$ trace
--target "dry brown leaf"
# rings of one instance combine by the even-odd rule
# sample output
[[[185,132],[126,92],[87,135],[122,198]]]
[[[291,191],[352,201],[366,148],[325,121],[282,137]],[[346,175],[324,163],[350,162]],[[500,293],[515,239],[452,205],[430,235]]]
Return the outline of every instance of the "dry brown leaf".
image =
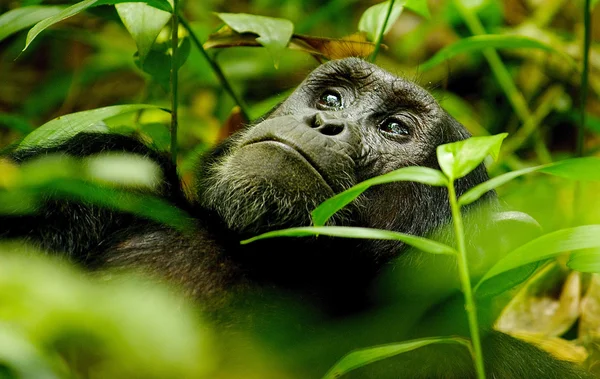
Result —
[[[581,292],[581,274],[577,272],[568,273],[557,263],[552,263],[532,277],[506,307],[496,322],[495,328],[506,333],[531,333],[539,336],[552,337],[560,336],[572,327],[579,316],[579,311]]]
[[[534,345],[559,359],[574,362],[580,364],[586,360],[588,356],[587,350],[582,346],[580,346],[574,342],[557,337],[550,337],[540,336],[540,334],[521,331],[519,332],[513,332],[507,333],[514,337]]]
[[[289,49],[304,51],[314,56],[317,60],[322,61],[323,58],[328,60],[349,57],[368,57],[374,50],[375,44],[368,42],[364,33],[357,33],[341,39],[326,38],[293,34],[288,46]],[[240,46],[251,47],[263,47],[256,39],[259,35],[252,33],[237,33],[228,26],[224,26],[215,33],[210,35],[208,39],[203,45],[204,49],[225,48]]]

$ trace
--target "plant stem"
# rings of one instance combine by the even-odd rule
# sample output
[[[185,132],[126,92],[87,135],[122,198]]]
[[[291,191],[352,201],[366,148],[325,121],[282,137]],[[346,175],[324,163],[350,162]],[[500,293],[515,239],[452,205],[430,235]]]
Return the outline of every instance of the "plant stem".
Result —
[[[197,48],[207,61],[224,89],[233,99],[235,103],[239,106],[241,114],[247,121],[251,121],[248,110],[248,107],[241,97],[236,94],[231,85],[218,64],[209,56],[199,39],[192,29],[190,25],[185,18],[179,15],[179,20],[189,34],[190,38]]]
[[[395,0],[390,0],[390,4],[388,8],[384,22],[382,26],[381,30],[378,31],[377,39],[375,45],[374,50],[370,58],[370,62],[374,62],[379,52],[385,30],[395,2]]]
[[[177,140],[178,118],[178,72],[179,66],[178,43],[179,45],[178,36],[179,18],[177,17],[178,13],[179,0],[173,0],[173,15],[171,21],[171,43],[172,47],[171,68],[171,75],[170,79],[171,89],[171,126],[170,130],[171,136],[171,144],[170,149],[173,162],[177,163]]]
[[[478,323],[476,306],[472,290],[468,266],[465,240],[463,224],[459,205],[457,199],[453,181],[449,181],[448,190],[457,244],[458,256],[458,266],[460,279],[465,301],[465,308],[467,315],[473,350],[473,358],[478,379],[485,379],[485,374],[479,329]]]
[[[588,92],[589,61],[589,54],[591,39],[590,0],[586,0],[584,6],[584,33],[583,56],[583,65],[581,77],[581,96],[580,100],[581,114],[580,124],[578,132],[577,145],[577,156],[584,156],[584,135],[586,116],[586,107]]]

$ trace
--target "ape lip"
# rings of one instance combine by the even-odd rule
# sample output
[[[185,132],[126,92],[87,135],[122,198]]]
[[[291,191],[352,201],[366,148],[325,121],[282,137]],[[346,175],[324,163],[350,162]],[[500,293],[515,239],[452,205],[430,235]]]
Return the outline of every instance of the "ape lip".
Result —
[[[253,140],[248,142],[242,145],[241,147],[252,145],[265,142],[269,142],[282,145],[286,148],[292,150],[305,160],[308,165],[312,167],[328,188],[335,194],[341,191],[336,191],[331,183],[332,183],[327,176],[315,161],[307,154],[303,150],[292,144],[287,141],[274,138],[265,138],[267,139]]]

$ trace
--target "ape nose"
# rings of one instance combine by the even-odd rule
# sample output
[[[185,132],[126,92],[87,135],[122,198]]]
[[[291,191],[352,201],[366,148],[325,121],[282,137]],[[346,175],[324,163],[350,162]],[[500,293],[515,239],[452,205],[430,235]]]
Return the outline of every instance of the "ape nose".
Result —
[[[334,136],[342,133],[346,126],[346,120],[335,117],[319,112],[312,116],[308,121],[309,126],[314,129],[318,131],[323,135]]]

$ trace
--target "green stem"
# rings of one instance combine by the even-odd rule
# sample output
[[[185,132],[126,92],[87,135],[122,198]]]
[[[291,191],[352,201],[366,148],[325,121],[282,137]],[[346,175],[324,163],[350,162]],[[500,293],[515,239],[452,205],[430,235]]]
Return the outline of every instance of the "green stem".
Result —
[[[171,85],[171,126],[170,130],[171,136],[171,145],[170,149],[173,162],[177,163],[177,140],[178,118],[178,72],[179,66],[178,43],[179,45],[178,36],[179,19],[177,16],[178,12],[179,0],[174,0],[173,5],[173,13],[171,27],[172,31],[171,38],[172,49],[171,66],[171,75],[170,79]]]
[[[190,25],[185,18],[179,15],[179,19],[181,23],[187,31],[192,41],[207,61],[224,89],[233,99],[235,103],[239,106],[241,114],[247,121],[251,121],[248,110],[248,107],[241,97],[236,94],[231,85],[218,64],[209,56],[199,39],[192,29]]]
[[[588,92],[589,61],[589,54],[591,39],[590,0],[586,0],[584,6],[584,33],[583,56],[583,65],[581,77],[581,96],[580,101],[581,113],[580,126],[578,131],[577,146],[577,156],[584,156],[584,134],[586,118],[586,107]]]
[[[485,379],[485,374],[479,329],[478,323],[476,306],[472,290],[468,266],[464,230],[460,209],[457,199],[453,181],[450,181],[448,185],[449,198],[457,243],[458,257],[458,266],[460,279],[465,301],[465,307],[467,315],[473,350],[473,358],[478,379]]]
[[[382,41],[387,24],[392,11],[395,0],[390,0],[390,4],[388,8],[384,22],[381,29],[378,34],[373,53],[372,54],[370,58],[370,62],[374,62],[379,52]]]

